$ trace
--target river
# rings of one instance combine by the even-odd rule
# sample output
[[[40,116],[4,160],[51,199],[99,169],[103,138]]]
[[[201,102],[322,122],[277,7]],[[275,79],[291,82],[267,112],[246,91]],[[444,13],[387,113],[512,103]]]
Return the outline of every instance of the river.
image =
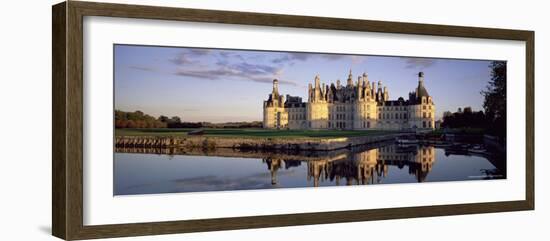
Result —
[[[506,178],[506,157],[492,153],[473,154],[466,150],[438,147],[427,145],[399,146],[393,143],[380,145],[326,152],[304,153],[274,153],[258,151],[243,151],[228,149],[210,151],[202,150],[121,149],[117,149],[114,155],[114,195],[146,194],[263,189],[357,185],[366,185],[454,181],[468,181]]]

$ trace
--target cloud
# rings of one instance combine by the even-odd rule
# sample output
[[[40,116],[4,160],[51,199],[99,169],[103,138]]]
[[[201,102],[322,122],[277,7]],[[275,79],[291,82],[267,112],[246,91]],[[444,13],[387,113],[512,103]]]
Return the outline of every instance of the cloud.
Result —
[[[152,67],[145,66],[141,66],[131,65],[133,66],[128,66],[128,68],[138,70],[150,72],[157,72],[157,69]]]
[[[225,60],[231,58],[233,58],[242,61],[246,61],[244,57],[242,55],[235,53],[233,52],[235,51],[221,51],[217,54],[219,54],[219,60]]]
[[[192,60],[188,57],[186,53],[180,53],[175,57],[171,59],[168,60],[174,64],[178,65],[193,64],[198,62],[193,60]]]
[[[273,73],[264,72],[257,70],[264,68],[260,66],[251,67],[250,69],[241,69],[232,67],[223,67],[215,69],[180,69],[174,73],[175,75],[182,76],[191,77],[210,80],[223,80],[229,78],[237,78],[241,80],[246,80],[254,82],[263,83],[272,83],[273,79],[276,78],[280,71],[278,70]],[[279,84],[286,84],[296,86],[297,84],[292,81],[279,79]]]
[[[365,60],[366,56],[355,55],[337,54],[328,54],[306,53],[288,53],[276,58],[272,59],[271,62],[277,64],[284,64],[293,65],[299,61],[306,61],[314,58],[326,60],[331,61],[346,60],[350,60],[353,64],[357,64]]]
[[[212,51],[212,49],[205,49],[193,48],[189,48],[191,49],[187,49],[187,53],[192,56],[202,56],[210,54]]]
[[[238,62],[233,64],[226,61],[218,61],[214,67],[202,68],[181,68],[177,70],[175,74],[179,76],[184,76],[212,80],[221,80],[229,78],[237,78],[243,80],[247,80],[260,83],[272,83],[274,78],[280,78],[283,72],[282,68],[278,68],[273,66],[261,64],[253,64],[246,62]],[[295,82],[287,80],[279,80],[279,83],[291,85],[297,86]]]
[[[239,80],[256,82],[261,83],[272,83],[273,79],[278,78],[280,84],[284,84],[297,86],[297,82],[286,80],[281,78],[283,71],[282,66],[258,63],[258,61],[247,62],[250,56],[245,57],[237,52],[223,50],[217,51],[213,54],[213,50],[207,49],[184,49],[176,54],[173,58],[168,59],[171,63],[175,64],[177,68],[166,73],[175,75],[210,80],[225,80],[229,78],[234,78]],[[145,66],[130,66],[130,68],[146,71],[154,72],[158,72],[156,69]],[[305,60],[307,57],[299,53],[297,54],[291,54],[292,58],[297,60],[301,59]],[[210,54],[213,57],[202,58]],[[258,57],[253,55],[251,57]]]
[[[190,48],[182,51],[176,56],[173,58],[168,60],[171,62],[177,65],[195,64],[199,62],[198,60],[194,60],[194,57],[195,58],[207,55],[211,53],[213,51],[210,49],[198,49]]]
[[[331,54],[320,54],[322,55],[318,55],[322,58],[328,60],[333,60],[331,61],[340,60],[348,57],[347,55]]]
[[[406,68],[427,68],[434,65],[436,62],[436,60],[435,59],[425,58],[403,58],[406,64]]]
[[[302,53],[286,53],[288,54],[283,54],[283,55],[277,58],[272,59],[271,62],[274,63],[279,64],[283,64],[287,63],[291,64],[296,61],[305,61],[312,57],[312,54]]]

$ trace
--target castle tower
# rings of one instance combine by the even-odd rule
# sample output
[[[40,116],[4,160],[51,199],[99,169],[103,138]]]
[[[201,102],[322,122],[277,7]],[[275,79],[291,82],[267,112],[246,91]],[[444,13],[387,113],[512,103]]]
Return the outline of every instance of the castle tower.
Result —
[[[319,101],[322,93],[321,92],[320,79],[319,75],[316,75],[315,79],[314,96],[314,101]]]
[[[363,99],[362,93],[363,87],[363,80],[361,76],[358,77],[357,88],[357,99],[359,100]]]
[[[418,75],[418,85],[416,93],[416,97],[419,98],[420,98],[423,96],[427,97],[429,96],[427,92],[425,87],[424,86],[424,74],[423,72],[419,72]]]
[[[272,92],[273,96],[277,96],[279,95],[278,88],[278,81],[279,80],[275,79],[273,81],[273,88]]]
[[[425,87],[424,82],[424,73],[419,71],[418,76],[418,85],[416,89],[416,101],[418,110],[416,111],[418,114],[416,117],[418,121],[414,124],[420,128],[428,128],[432,129],[435,128],[435,106],[433,102],[431,97]]]
[[[313,100],[313,90],[312,85],[310,82],[308,85],[308,102],[312,102]]]
[[[347,81],[347,86],[349,87],[353,86],[353,82],[352,78],[353,78],[352,74],[352,70],[350,69]]]
[[[383,97],[382,82],[380,79],[378,82],[378,87],[376,95],[377,95],[377,101],[383,101]]]

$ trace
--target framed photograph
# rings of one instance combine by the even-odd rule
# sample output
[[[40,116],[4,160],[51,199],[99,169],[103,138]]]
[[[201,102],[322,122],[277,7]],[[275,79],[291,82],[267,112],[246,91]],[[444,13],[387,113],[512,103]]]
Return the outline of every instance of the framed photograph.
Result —
[[[526,210],[534,210],[534,32],[530,31],[238,12],[68,1],[53,6],[53,130],[52,231],[55,236],[69,240],[361,221]]]

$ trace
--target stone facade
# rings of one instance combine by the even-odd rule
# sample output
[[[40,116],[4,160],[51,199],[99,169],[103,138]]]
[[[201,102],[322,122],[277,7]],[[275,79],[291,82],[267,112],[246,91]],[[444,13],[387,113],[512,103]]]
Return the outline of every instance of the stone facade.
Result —
[[[401,97],[396,100],[389,100],[389,90],[382,85],[381,81],[370,83],[366,73],[358,77],[357,82],[353,82],[351,69],[346,83],[343,87],[339,80],[329,85],[322,84],[319,75],[315,77],[314,84],[308,84],[308,101],[303,103],[302,98],[288,95],[285,97],[279,93],[277,80],[273,80],[273,89],[267,100],[263,104],[263,127],[271,129],[332,129],[355,130],[377,129],[392,130],[435,129],[435,105],[432,98],[428,93],[424,85],[424,72],[419,72],[418,77],[418,86],[414,91],[410,92],[407,100]]]

